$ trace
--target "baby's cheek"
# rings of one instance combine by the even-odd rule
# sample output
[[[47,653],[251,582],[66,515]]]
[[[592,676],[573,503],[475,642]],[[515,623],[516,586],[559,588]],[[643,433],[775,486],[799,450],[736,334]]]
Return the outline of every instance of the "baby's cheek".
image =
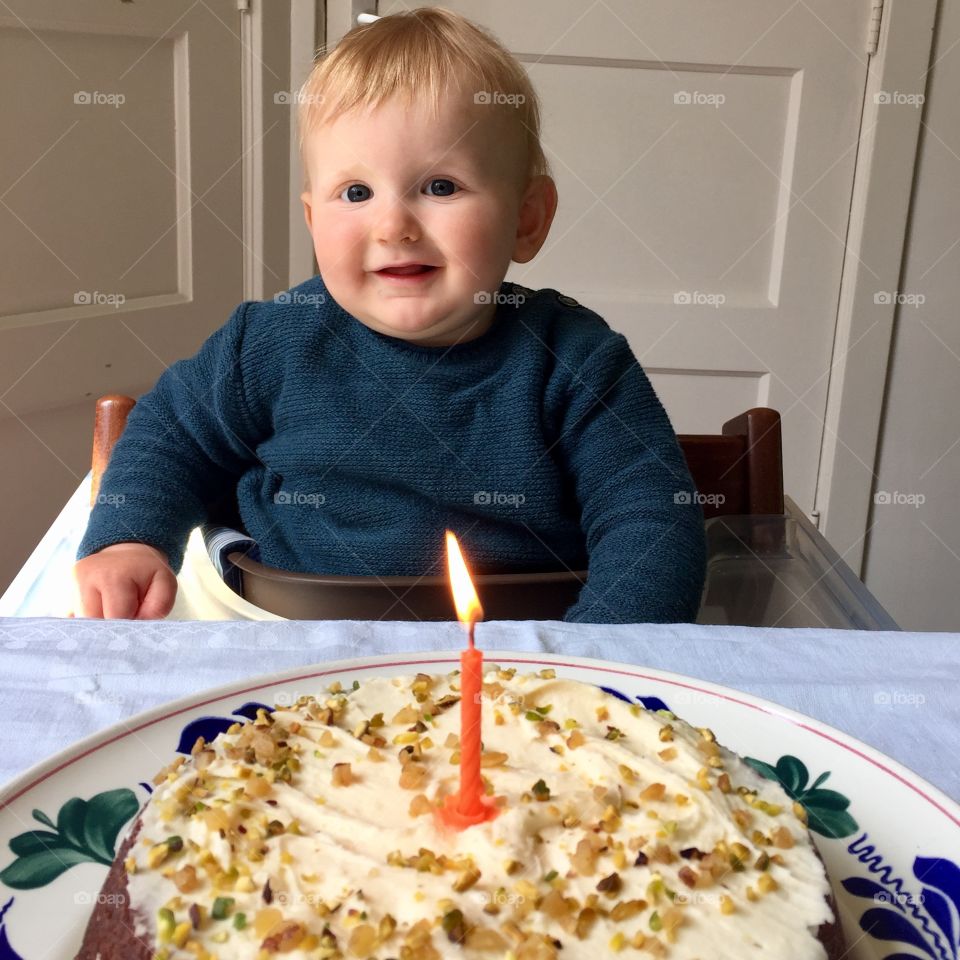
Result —
[[[499,280],[509,262],[514,243],[513,236],[504,220],[495,221],[488,220],[479,222],[470,237],[470,250],[465,252],[465,259],[477,264],[479,272],[488,273]]]
[[[321,231],[314,234],[314,249],[322,275],[328,273],[344,276],[353,273],[360,273],[362,269],[362,250],[355,231],[349,228],[335,225],[328,225]]]
[[[452,232],[452,238],[455,245],[459,248],[458,252],[473,259],[477,254],[484,254],[491,250],[496,244],[497,228],[484,217],[471,217],[464,223],[460,225],[458,230]]]
[[[485,235],[488,245],[501,250],[506,244],[511,244],[516,234],[518,220],[516,206],[499,197],[495,202],[491,201],[484,211],[484,215],[478,219],[481,232]]]

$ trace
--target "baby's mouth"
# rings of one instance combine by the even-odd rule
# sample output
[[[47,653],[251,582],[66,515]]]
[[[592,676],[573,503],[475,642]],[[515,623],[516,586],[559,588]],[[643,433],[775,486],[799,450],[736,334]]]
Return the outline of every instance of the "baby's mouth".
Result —
[[[417,275],[434,271],[439,268],[431,265],[421,264],[410,264],[412,265],[389,267],[376,271],[376,272],[393,276],[404,276]]]

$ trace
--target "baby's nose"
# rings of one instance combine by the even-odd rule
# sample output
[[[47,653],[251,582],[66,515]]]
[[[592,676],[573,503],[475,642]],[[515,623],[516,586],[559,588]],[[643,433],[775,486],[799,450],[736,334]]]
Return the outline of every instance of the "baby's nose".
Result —
[[[420,239],[422,231],[419,221],[403,201],[396,201],[389,204],[377,219],[375,227],[376,239],[381,242],[391,244],[398,244],[405,241],[410,242],[415,242]]]

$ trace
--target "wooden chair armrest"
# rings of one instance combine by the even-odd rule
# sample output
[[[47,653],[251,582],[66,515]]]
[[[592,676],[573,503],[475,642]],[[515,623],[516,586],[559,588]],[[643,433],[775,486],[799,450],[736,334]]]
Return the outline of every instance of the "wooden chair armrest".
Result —
[[[101,479],[116,443],[124,429],[130,411],[135,404],[135,400],[128,396],[111,394],[98,398],[96,405],[91,464],[92,478],[90,503],[92,507],[97,499]]]
[[[748,475],[750,514],[780,514],[784,513],[781,422],[779,413],[769,408],[753,408],[723,424],[722,431],[723,436],[744,436],[746,440],[746,458]]]

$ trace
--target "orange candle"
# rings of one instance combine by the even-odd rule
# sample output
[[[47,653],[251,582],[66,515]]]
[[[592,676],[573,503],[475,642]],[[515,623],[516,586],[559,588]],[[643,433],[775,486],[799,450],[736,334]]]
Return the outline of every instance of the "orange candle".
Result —
[[[483,617],[483,611],[455,536],[448,530],[446,536],[448,567],[458,619],[468,632],[468,647],[461,653],[461,683],[460,789],[458,793],[448,797],[446,803],[439,811],[440,819],[446,826],[459,830],[495,817],[498,809],[484,801],[484,789],[481,770],[482,734],[482,692],[483,654],[474,643],[474,626]]]
[[[480,763],[481,751],[481,714],[483,654],[474,644],[473,632],[471,627],[468,647],[461,653],[461,726],[460,749],[460,789],[458,809],[463,816],[472,816],[483,812],[483,786]]]

